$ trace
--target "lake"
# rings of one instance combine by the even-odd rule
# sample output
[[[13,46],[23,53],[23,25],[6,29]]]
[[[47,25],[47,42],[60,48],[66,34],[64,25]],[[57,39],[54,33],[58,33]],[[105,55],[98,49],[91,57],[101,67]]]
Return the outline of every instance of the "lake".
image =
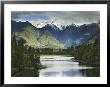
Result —
[[[54,56],[51,55],[47,56],[42,56],[41,55],[40,60],[42,64],[47,66],[47,68],[39,70],[39,77],[96,77],[101,75],[99,75],[100,71],[99,68],[93,67],[89,67],[85,65],[80,65],[78,61],[70,61],[72,60],[70,59],[75,57],[65,56],[60,55]]]

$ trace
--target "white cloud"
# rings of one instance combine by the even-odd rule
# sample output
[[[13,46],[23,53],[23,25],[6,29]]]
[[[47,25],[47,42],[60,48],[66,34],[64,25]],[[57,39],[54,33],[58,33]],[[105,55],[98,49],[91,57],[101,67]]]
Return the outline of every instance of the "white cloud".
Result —
[[[74,41],[76,45],[80,45],[82,39],[83,40],[85,38],[78,38],[78,39]]]
[[[100,12],[98,11],[33,11],[35,12],[31,11],[30,12],[28,11],[29,12],[23,11],[24,12],[19,11],[15,12],[12,12],[12,19],[17,20],[21,20],[23,15],[24,17],[25,15],[28,16],[26,15],[30,16],[30,17],[29,21],[34,25],[38,25],[38,23],[40,28],[42,25],[45,25],[45,23],[52,23],[52,22],[59,27],[62,25],[68,25],[73,23],[77,25],[87,24],[100,21]],[[32,17],[33,16],[37,16],[35,17],[39,16],[37,17],[41,16],[45,16],[49,18],[45,19],[43,19],[43,18],[39,20],[37,19],[39,18],[34,19],[36,18],[31,19]],[[24,21],[23,19],[22,21]]]
[[[34,21],[36,20],[32,21],[29,22],[38,28],[40,28],[46,25],[48,22],[49,21],[45,20],[37,19],[39,20]]]

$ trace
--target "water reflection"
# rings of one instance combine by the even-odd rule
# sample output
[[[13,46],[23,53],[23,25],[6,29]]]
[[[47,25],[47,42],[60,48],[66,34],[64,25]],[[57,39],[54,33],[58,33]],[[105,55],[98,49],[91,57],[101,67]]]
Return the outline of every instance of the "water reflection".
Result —
[[[99,76],[100,70],[98,68],[83,66],[85,65],[80,65],[79,62],[73,62],[69,60],[74,57],[60,56],[41,56],[41,62],[42,64],[47,66],[47,68],[45,69],[39,70],[39,77],[95,77]]]
[[[98,68],[88,69],[83,69],[79,71],[83,74],[84,77],[100,77],[100,68],[96,67]]]

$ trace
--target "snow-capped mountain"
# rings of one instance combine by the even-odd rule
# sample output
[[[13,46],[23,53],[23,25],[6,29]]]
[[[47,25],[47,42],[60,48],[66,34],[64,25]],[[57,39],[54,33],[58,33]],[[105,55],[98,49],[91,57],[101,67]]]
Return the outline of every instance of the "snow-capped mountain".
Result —
[[[21,37],[25,40],[26,40],[27,43],[23,45],[26,45],[37,48],[53,48],[57,49],[60,48],[64,48],[64,44],[61,43],[54,37],[52,35],[49,31],[45,30],[46,31],[42,31],[42,33],[38,30],[40,29],[38,29],[32,25],[23,26],[21,24],[22,28],[22,30],[21,28],[18,32],[18,29],[16,32],[16,27],[19,26],[19,22],[18,25],[14,27],[13,24],[12,25],[13,26],[12,29],[14,30],[13,34],[14,32],[16,36]],[[28,23],[26,22],[25,22],[26,24]],[[13,21],[11,22],[13,23]],[[24,25],[24,23],[22,24]]]
[[[22,22],[24,23],[20,22],[20,23],[15,21],[12,21],[12,32],[16,32],[18,33],[26,39],[28,43],[27,44],[31,46],[34,46],[42,48],[42,47],[46,48],[45,47],[49,48],[47,47],[53,47],[51,46],[58,48],[60,48],[69,47],[73,45],[74,46],[88,43],[88,41],[94,37],[97,33],[98,32],[100,31],[100,27],[98,23],[84,24],[80,26],[78,26],[74,24],[69,25],[65,26],[63,26],[62,24],[61,29],[57,26],[52,23],[50,24],[46,24],[44,25],[40,28],[34,26],[30,23],[28,21],[26,22]]]

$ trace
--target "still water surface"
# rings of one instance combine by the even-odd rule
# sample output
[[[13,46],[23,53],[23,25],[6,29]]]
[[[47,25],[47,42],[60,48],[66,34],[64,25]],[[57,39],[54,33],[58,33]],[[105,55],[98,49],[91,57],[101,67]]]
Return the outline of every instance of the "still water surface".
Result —
[[[42,64],[47,66],[47,68],[39,70],[39,77],[86,77],[90,76],[88,77],[95,76],[95,77],[99,76],[99,70],[97,69],[94,68],[96,67],[90,67],[82,65],[81,64],[80,66],[78,61],[72,62],[74,61],[70,61],[72,60],[70,59],[75,57],[61,56],[41,56],[40,60]]]

